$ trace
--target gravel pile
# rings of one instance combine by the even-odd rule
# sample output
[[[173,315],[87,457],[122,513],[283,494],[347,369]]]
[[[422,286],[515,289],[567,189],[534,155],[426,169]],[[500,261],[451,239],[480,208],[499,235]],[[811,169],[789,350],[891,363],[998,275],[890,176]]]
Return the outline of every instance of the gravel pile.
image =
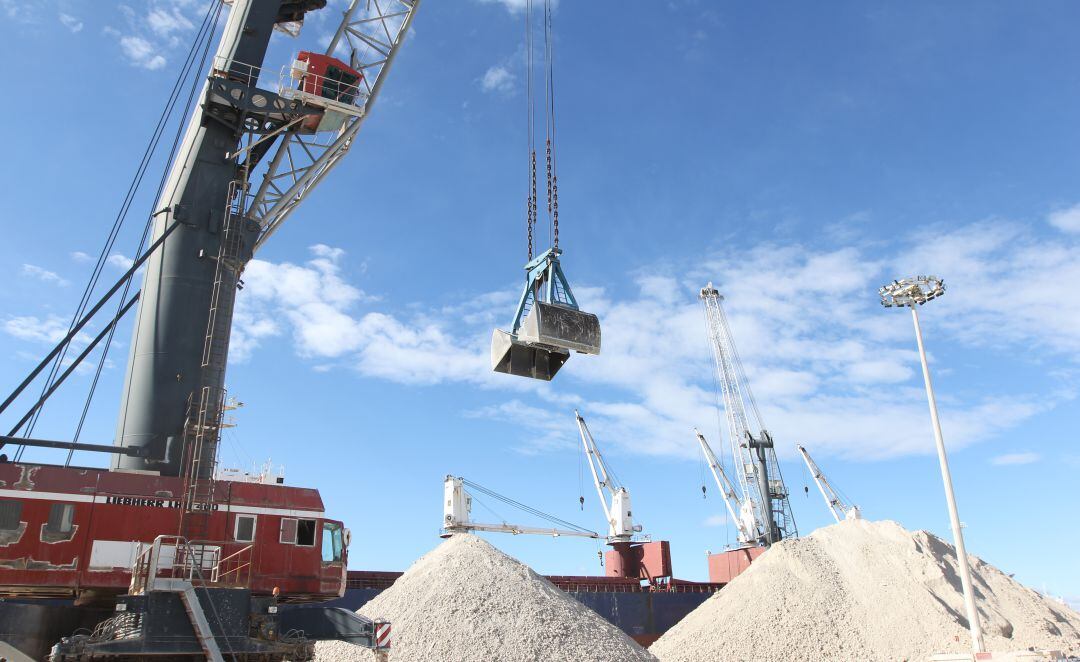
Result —
[[[954,546],[924,531],[911,532],[892,521],[851,520],[821,529],[804,538],[780,542],[764,554],[747,570],[667,632],[649,650],[664,662],[693,662],[757,660],[922,660],[936,652],[965,652],[971,650]],[[998,652],[1034,647],[1080,654],[1080,614],[1027,588],[975,557],[969,557],[987,649]]]
[[[614,626],[521,563],[474,535],[456,534],[419,560],[386,590],[357,611],[370,618],[383,617],[393,622],[392,660],[396,662],[585,661],[656,661],[653,656]],[[316,660],[322,662],[369,661],[375,658],[369,651],[343,642],[319,642],[316,647]]]

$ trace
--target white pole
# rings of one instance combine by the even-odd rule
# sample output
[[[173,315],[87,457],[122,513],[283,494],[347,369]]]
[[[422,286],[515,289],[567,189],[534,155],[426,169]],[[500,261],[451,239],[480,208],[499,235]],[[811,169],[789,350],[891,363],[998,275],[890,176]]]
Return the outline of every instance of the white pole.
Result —
[[[970,573],[957,506],[937,411],[936,403],[927,362],[916,306],[912,303],[911,308],[932,423],[949,512],[952,531],[957,554],[966,610],[972,641],[972,649],[975,654],[985,652],[978,612],[976,608]]]

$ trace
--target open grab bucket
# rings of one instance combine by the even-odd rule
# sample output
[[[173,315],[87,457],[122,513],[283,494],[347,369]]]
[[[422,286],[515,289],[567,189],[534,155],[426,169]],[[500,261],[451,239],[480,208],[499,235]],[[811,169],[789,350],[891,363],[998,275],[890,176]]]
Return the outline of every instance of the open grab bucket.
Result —
[[[491,361],[493,371],[549,381],[568,359],[571,351],[588,354],[600,354],[601,332],[598,317],[579,309],[558,262],[559,249],[551,249],[526,265],[529,277],[517,310],[511,333],[497,329],[492,334]]]

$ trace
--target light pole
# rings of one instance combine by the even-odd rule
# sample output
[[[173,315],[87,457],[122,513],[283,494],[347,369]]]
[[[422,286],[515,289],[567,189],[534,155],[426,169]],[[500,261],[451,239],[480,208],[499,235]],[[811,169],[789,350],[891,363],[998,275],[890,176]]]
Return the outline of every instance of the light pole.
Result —
[[[979,617],[976,607],[971,578],[952,481],[945,449],[917,311],[917,307],[944,294],[944,282],[935,276],[919,276],[894,281],[880,288],[879,293],[884,307],[907,307],[911,310],[929,405],[930,413],[956,550],[967,616],[972,640],[971,645],[974,653],[985,652]]]

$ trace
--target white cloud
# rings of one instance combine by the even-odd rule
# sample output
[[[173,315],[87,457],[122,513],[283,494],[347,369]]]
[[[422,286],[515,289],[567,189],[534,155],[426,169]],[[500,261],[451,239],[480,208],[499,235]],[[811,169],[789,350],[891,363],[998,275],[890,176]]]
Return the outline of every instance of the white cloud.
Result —
[[[0,327],[4,332],[18,339],[46,344],[55,344],[66,336],[71,322],[55,314],[44,318],[39,318],[35,316],[16,316],[5,319]],[[91,339],[81,331],[73,340],[72,344],[85,346]]]
[[[90,262],[93,258],[88,254],[84,252],[80,251],[75,251],[70,254],[73,261],[81,263],[85,263]]]
[[[108,264],[122,270],[129,270],[134,263],[134,260],[122,254],[112,254],[107,259]]]
[[[1080,233],[1080,204],[1077,204],[1072,207],[1056,211],[1050,214],[1047,219],[1049,223],[1063,232],[1072,233]]]
[[[483,4],[500,4],[512,13],[517,13],[522,12],[526,9],[528,0],[478,0]],[[542,0],[535,0],[533,3],[534,11],[541,11],[543,6]],[[557,7],[558,2],[554,0],[551,3],[553,7]]]
[[[710,527],[726,526],[728,519],[725,514],[715,514],[707,517],[705,519],[702,523],[703,526]]]
[[[481,88],[486,92],[495,92],[507,94],[513,91],[515,82],[515,76],[505,66],[497,65],[489,68],[485,73],[481,79]]]
[[[994,457],[990,460],[991,464],[1000,466],[1021,465],[1035,463],[1041,459],[1040,454],[1032,452],[1022,452],[1018,453],[1003,454]]]
[[[132,65],[151,70],[157,70],[165,66],[166,60],[150,42],[141,37],[131,35],[121,36],[119,44]]]
[[[68,281],[64,279],[56,273],[31,264],[22,264],[22,273],[27,276],[49,283],[55,284],[63,287],[69,285]]]
[[[146,22],[149,28],[155,33],[161,36],[168,36],[174,32],[188,30],[194,27],[193,23],[184,16],[178,9],[174,8],[168,10],[159,7],[151,9],[146,16]]]
[[[82,21],[75,17],[65,13],[59,13],[59,21],[73,33],[78,33],[83,29],[84,25]]]

